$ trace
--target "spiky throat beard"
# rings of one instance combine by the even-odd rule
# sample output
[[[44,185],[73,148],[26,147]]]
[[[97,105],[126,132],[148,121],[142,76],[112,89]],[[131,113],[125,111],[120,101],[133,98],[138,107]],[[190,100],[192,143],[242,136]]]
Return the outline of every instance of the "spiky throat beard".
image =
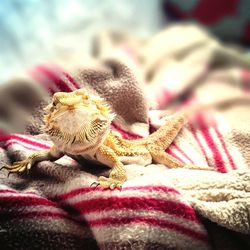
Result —
[[[53,141],[57,140],[61,140],[66,144],[78,143],[79,142],[86,144],[93,143],[99,140],[99,138],[104,136],[109,130],[109,127],[114,116],[111,113],[108,118],[99,113],[94,113],[85,109],[78,108],[73,111],[65,111],[58,114],[49,114],[47,118],[47,123],[45,126],[45,132],[50,135]]]

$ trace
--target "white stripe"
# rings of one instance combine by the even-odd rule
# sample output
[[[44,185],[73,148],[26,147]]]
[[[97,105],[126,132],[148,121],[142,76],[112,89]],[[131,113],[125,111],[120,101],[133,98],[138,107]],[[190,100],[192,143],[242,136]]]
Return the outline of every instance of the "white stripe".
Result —
[[[5,193],[0,193],[0,197],[4,197],[9,198],[16,197],[31,198],[37,198],[41,200],[46,200],[47,202],[47,199],[38,195],[30,193],[23,193],[19,192],[15,193],[9,192],[10,193],[5,192],[7,193],[3,192]]]
[[[35,142],[33,143],[37,143],[47,147],[51,147],[53,144],[53,143],[49,141],[45,141],[41,139],[36,139],[33,137],[29,136],[25,136],[18,134],[18,135],[16,134],[12,134],[16,137],[18,138],[12,138],[15,139],[19,140],[17,139],[19,138],[28,140],[31,142],[27,144],[29,144]]]
[[[230,147],[230,153],[233,157],[233,160],[235,160],[235,164],[238,170],[239,169],[244,169],[249,170],[249,166],[247,162],[244,158],[242,154],[239,150],[240,149],[236,147],[231,144]]]
[[[15,191],[16,193],[16,190],[12,189],[6,185],[0,183],[0,191],[2,189],[12,192],[10,191]]]
[[[184,249],[210,249],[209,245],[203,242],[171,229],[165,228],[164,229],[158,226],[150,225],[140,223],[132,224],[132,223],[128,225],[118,226],[107,225],[105,226],[96,226],[92,228],[93,233],[95,237],[99,243],[112,242],[117,242],[119,245],[119,242],[130,242],[134,240],[132,239],[147,243],[150,242],[154,243],[155,242],[166,245],[171,248]]]
[[[169,148],[179,159],[185,163],[191,163],[191,162],[188,158],[184,157],[186,156],[184,155],[174,146],[170,146]]]
[[[34,78],[42,83],[46,88],[46,89],[50,89],[49,88],[53,90],[53,92],[59,92],[60,90],[57,86],[54,81],[51,80],[49,76],[45,76],[47,75],[39,70],[41,69],[36,69],[35,74],[36,75],[38,76]],[[45,67],[47,71],[47,69],[49,68]]]
[[[200,131],[197,131],[196,134],[197,138],[206,154],[207,157],[209,162],[207,163],[213,166],[215,166],[215,164],[212,151],[208,145],[203,135]]]
[[[227,147],[228,154],[230,155],[237,166],[237,168],[245,169],[248,168],[248,165],[244,158],[242,154],[240,153],[239,148],[235,147],[233,143],[232,144],[231,142],[229,147]],[[219,132],[222,136],[226,145],[227,145],[227,137],[224,135],[229,135],[232,131],[232,129],[229,124],[229,122],[227,122],[225,118],[217,114],[216,113],[214,117],[217,124],[217,128]],[[233,169],[232,166],[231,169]]]
[[[69,84],[69,80],[67,80],[66,76],[63,75],[63,72],[58,66],[54,65],[50,65],[52,66],[48,67],[51,74],[53,74],[56,78],[62,80],[60,81],[64,82],[65,86],[66,84],[68,88],[69,87],[71,91],[75,90],[75,87],[74,89],[72,84]],[[60,88],[59,85],[58,88]],[[61,89],[60,91],[62,91]]]
[[[147,218],[158,219],[168,222],[179,224],[188,229],[192,228],[193,231],[200,233],[206,233],[202,225],[197,223],[198,222],[193,222],[184,218],[180,218],[175,216],[156,211],[144,210],[112,210],[110,211],[106,211],[102,213],[98,212],[93,212],[79,216],[77,219],[83,220],[85,219],[89,221],[100,219],[113,217],[122,218],[141,216],[146,216]],[[35,206],[26,206],[14,207],[10,210],[17,212],[19,211],[22,215],[27,213],[38,212],[36,213],[42,212],[59,213],[62,215],[66,215],[66,212],[56,207],[51,206],[47,205],[39,205]],[[2,212],[6,212],[10,209],[2,207],[0,210]]]
[[[17,143],[7,145],[8,150],[9,149],[18,150],[25,151],[29,154],[27,151],[31,152],[38,151],[38,150],[31,147],[26,147],[28,146],[23,145],[20,143],[15,142]]]
[[[19,149],[23,150],[25,148],[26,151],[42,151],[47,149],[40,147],[33,144],[26,143],[20,140],[20,141],[16,139],[10,139],[6,145],[11,148],[16,149],[14,150]],[[62,164],[69,164],[76,163],[76,161],[69,157],[70,156],[64,155],[63,157],[56,161],[57,163]],[[11,143],[11,145],[7,145],[10,143]]]
[[[8,145],[7,143],[8,148],[13,148],[13,150],[19,150],[17,149],[24,151],[24,148],[26,152],[24,152],[28,154],[27,155],[31,155],[33,153],[30,153],[30,152],[34,152],[46,150],[47,149],[36,147],[27,147],[24,142],[23,144],[21,141],[11,140],[9,141],[14,142],[14,144]],[[79,164],[74,160],[68,156],[66,155],[63,156],[63,157],[55,161],[56,163],[64,165],[65,164],[73,166],[72,164],[77,165]],[[34,144],[29,144],[32,145]],[[28,152],[26,151],[29,151],[29,153]]]
[[[229,122],[227,121],[226,120],[224,117],[215,112],[214,111],[214,115],[213,117],[216,123],[217,127],[219,131],[223,131],[223,133],[227,134],[231,132],[232,130],[230,126],[229,127]]]
[[[45,149],[38,146],[34,146],[33,144],[28,144],[21,141],[14,139],[10,139],[12,140],[8,140],[8,144],[7,142],[6,145],[9,149],[9,147],[14,147],[12,148],[18,147],[23,149],[24,148],[30,151],[34,150],[33,151],[43,150]]]
[[[77,161],[76,161],[68,156],[66,155],[63,156],[63,157],[55,161],[55,163],[57,163],[62,165],[66,165],[70,164],[70,167],[77,166],[78,166],[78,165]]]
[[[62,74],[60,74],[60,78],[61,78],[64,83],[65,81],[65,83],[71,90],[72,91],[76,90],[76,88],[66,76]]]

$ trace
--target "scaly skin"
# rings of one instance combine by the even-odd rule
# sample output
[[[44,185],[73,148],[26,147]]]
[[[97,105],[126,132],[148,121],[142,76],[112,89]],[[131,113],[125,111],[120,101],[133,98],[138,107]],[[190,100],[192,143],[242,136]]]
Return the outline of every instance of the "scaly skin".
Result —
[[[88,94],[85,90],[81,89],[69,93],[59,92],[53,95],[52,103],[46,107],[47,113],[44,118],[45,127],[45,131],[54,143],[53,147],[47,151],[36,152],[23,161],[17,162],[10,166],[3,166],[11,173],[20,173],[30,169],[35,163],[46,160],[56,160],[67,154],[71,156],[78,155],[96,160],[112,168],[109,177],[101,176],[95,184],[105,188],[121,188],[127,177],[123,164],[138,164],[147,165],[153,162],[163,164],[171,168],[187,168],[211,170],[212,169],[198,167],[184,164],[165,152],[165,151],[176,137],[194,110],[187,112],[180,112],[174,115],[168,122],[146,138],[135,140],[125,140],[113,134],[110,129],[110,125],[114,117],[109,108],[101,98]]]

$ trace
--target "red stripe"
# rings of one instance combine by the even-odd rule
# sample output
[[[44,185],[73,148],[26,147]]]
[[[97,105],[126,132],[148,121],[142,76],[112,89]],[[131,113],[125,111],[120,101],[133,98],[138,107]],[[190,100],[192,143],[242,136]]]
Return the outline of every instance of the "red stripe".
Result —
[[[6,139],[8,140],[15,139],[22,142],[35,146],[45,149],[47,149],[51,147],[44,144],[34,141],[32,141],[26,138],[20,137],[14,134],[9,134],[8,136],[3,138],[3,139],[7,140]],[[0,136],[0,142],[2,138]]]
[[[3,136],[7,134],[7,133],[0,128],[0,136]]]
[[[107,211],[115,209],[116,210],[138,210],[142,209],[152,211],[150,210],[160,211],[165,213],[170,214],[196,222],[200,223],[199,222],[196,216],[195,212],[193,208],[185,204],[180,202],[176,202],[169,200],[165,200],[153,198],[137,197],[117,197],[99,198],[95,198],[81,201],[74,203],[74,207],[81,211],[84,215],[86,213]]]
[[[170,145],[176,148],[182,155],[192,163],[194,163],[188,155],[174,142]]]
[[[11,142],[9,143],[8,143],[2,146],[2,149],[7,150],[10,148],[8,147],[15,146],[13,147],[20,146],[23,148],[24,151],[24,149],[30,151],[39,151],[39,149],[32,147],[26,146],[20,143],[16,142]]]
[[[30,147],[23,144],[17,141],[12,141],[7,143],[4,145],[4,148],[10,148],[8,147],[15,145],[13,146],[17,145],[22,147],[28,150],[32,151],[36,151],[40,150],[34,147]]]
[[[111,191],[100,188],[86,187],[82,187],[82,188],[75,189],[69,192],[64,193],[53,197],[53,200],[64,200],[69,199],[81,194],[86,194],[91,192],[95,192],[108,193]],[[150,193],[151,192],[163,192],[167,193],[171,192],[172,193],[179,194],[179,192],[175,189],[171,187],[161,186],[138,186],[136,187],[125,187],[120,191],[118,192],[131,191],[146,191]]]
[[[23,194],[34,195],[38,195],[36,193],[32,192],[17,192],[16,190],[8,189],[0,189],[0,195],[1,193],[5,193],[9,194],[7,193],[14,194],[12,193],[17,194]],[[43,199],[46,199],[42,197],[40,197]]]
[[[175,94],[171,92],[168,90],[163,86],[164,87],[160,88],[157,98],[158,106],[157,104],[157,109],[160,109],[166,106],[173,98]]]
[[[132,133],[126,131],[121,128],[113,122],[112,123],[111,127],[112,125],[113,127],[114,128],[121,134],[124,139],[138,139],[143,138],[142,136]]]
[[[92,227],[105,226],[109,225],[110,226],[115,226],[137,224],[144,224],[152,225],[157,227],[161,227],[161,228],[173,230],[190,237],[197,240],[207,243],[209,242],[208,236],[205,234],[196,232],[191,229],[189,229],[175,223],[169,222],[168,221],[151,218],[144,217],[140,217],[136,216],[137,217],[119,218],[104,218],[96,220],[88,221],[88,222]]]
[[[201,150],[203,155],[205,158],[208,165],[210,165],[210,161],[206,151],[197,135],[198,129],[198,127],[195,128],[194,125],[195,123],[197,125],[198,125],[197,116],[199,113],[197,112],[193,117],[192,122],[191,120],[187,122],[190,131],[192,134],[194,138]],[[184,107],[188,108],[192,105],[198,105],[197,101],[195,97],[196,96],[191,96],[189,100],[187,100],[183,103],[184,105]],[[193,123],[194,121],[194,124]]]
[[[89,226],[98,226],[108,224],[121,224],[142,223],[142,222],[161,227],[165,228],[169,228],[180,232],[188,235],[192,237],[198,237],[198,238],[202,235],[206,237],[205,235],[195,232],[189,229],[184,228],[179,225],[172,223],[156,219],[152,219],[140,217],[135,217],[131,218],[114,218],[116,219],[108,218],[94,221],[92,220],[88,221]],[[10,214],[9,212],[0,213],[0,221],[7,221],[11,219],[35,218],[48,217],[53,219],[56,218],[63,218],[72,219],[62,212],[49,212],[51,211],[43,212],[28,212],[28,207],[26,212],[25,210],[21,212],[19,211],[12,210]],[[49,205],[46,200],[36,199],[34,198],[30,199],[26,199],[29,197],[13,197],[12,201],[15,202],[18,200],[18,202],[14,204],[11,203],[11,199],[4,199],[7,200],[7,205],[3,206],[8,209],[8,206],[16,208],[20,206],[24,206],[45,205]],[[25,201],[33,202],[30,204]],[[0,202],[2,200],[0,196]],[[191,217],[192,221],[194,219]]]
[[[14,190],[6,189],[0,189],[0,194],[3,193],[18,193]]]
[[[3,203],[5,208],[7,207],[11,209],[11,208],[27,206],[34,206],[43,205],[55,207],[59,208],[55,203],[45,198],[33,196],[24,196],[22,195],[18,196],[18,194],[14,196],[11,194],[8,196],[1,196],[0,194],[0,204],[3,205]]]
[[[72,221],[78,224],[86,226],[84,221],[79,221],[79,220],[72,217],[71,218],[71,214],[68,214],[68,211],[64,211],[61,206],[58,206],[58,204],[46,199],[46,198],[41,197],[29,196],[16,196],[12,196],[13,193],[10,193],[10,196],[6,197],[7,196],[3,197],[2,198],[0,194],[0,207],[3,207],[5,211],[1,211],[1,208],[0,211],[0,221],[7,221],[11,219],[18,219],[35,218],[33,217],[40,218],[46,217],[51,218],[58,218],[67,219]],[[29,212],[29,207],[32,207],[39,206],[41,205],[46,206],[48,207],[48,211],[44,212],[43,211],[39,211]],[[60,212],[49,212],[51,206],[60,210]],[[17,208],[22,208],[22,211],[15,211],[15,209],[19,209]]]
[[[73,84],[76,89],[79,89],[80,87],[72,76],[66,72],[62,71],[62,72],[69,81]]]
[[[247,69],[242,69],[240,72],[241,82],[242,88],[245,93],[248,93],[250,90],[250,71]]]
[[[165,151],[176,158],[182,162],[184,161],[174,153],[171,148],[172,147],[175,147],[176,150],[179,151],[180,154],[182,154],[182,156],[186,158],[192,163],[194,162],[185,154],[185,152],[180,149],[174,141],[173,141],[170,146],[170,147],[168,147]],[[150,132],[152,133],[158,130],[154,127],[154,126],[150,124]]]
[[[176,158],[178,160],[182,162],[184,161],[174,153],[170,147],[168,147],[165,151],[169,154]]]
[[[72,90],[61,78],[61,77],[53,72],[52,69],[49,68],[44,65],[38,65],[37,68],[39,71],[45,75],[53,82],[59,87],[59,89],[65,92],[71,92]]]
[[[233,160],[233,159],[228,150],[225,143],[224,138],[223,138],[221,133],[219,132],[217,124],[215,120],[216,119],[213,119],[214,123],[214,127],[216,134],[218,137],[222,145],[224,152],[225,152],[230,164],[232,168],[233,169],[237,169],[237,167],[234,161]]]
[[[43,79],[45,78],[41,77],[40,73],[37,68],[36,66],[35,68],[33,68],[27,71],[28,74],[35,80],[41,84],[42,84],[42,85],[49,93],[53,95],[55,92],[52,87],[51,82],[48,81],[48,79]]]
[[[11,135],[6,133],[2,133],[1,131],[0,136],[0,142],[3,142],[8,140],[11,139]]]
[[[202,233],[199,233],[190,229],[183,227],[182,226],[168,221],[151,218],[139,217],[140,216],[135,217],[123,218],[104,218],[97,220],[89,220],[88,222],[82,221],[76,221],[72,218],[63,213],[57,212],[21,212],[17,211],[17,212],[8,213],[4,212],[5,213],[0,213],[0,222],[4,222],[15,219],[20,219],[20,220],[32,218],[40,219],[41,218],[57,219],[58,218],[63,219],[67,219],[71,221],[76,222],[82,226],[89,226],[93,227],[113,225],[118,226],[126,224],[130,225],[135,224],[147,224],[153,226],[159,227],[172,230],[201,241],[207,243],[209,242],[207,235]]]
[[[207,144],[211,150],[212,151],[216,169],[220,172],[224,173],[228,172],[227,171],[225,167],[223,159],[220,152],[219,151],[215,142],[214,141],[212,136],[210,135],[208,127],[205,121],[203,116],[200,114],[197,115],[197,119],[198,121],[200,126],[200,130]]]
[[[76,89],[79,89],[80,87],[76,81],[69,73],[65,72],[63,68],[62,68],[58,65],[52,64],[53,69],[54,68],[57,68],[58,70],[58,71],[62,72],[62,73],[71,83]]]
[[[194,137],[194,138],[198,144],[202,152],[205,157],[207,164],[209,164],[209,159],[207,155],[206,151],[200,141],[197,135],[194,127],[192,123],[190,122],[188,122],[189,128]]]

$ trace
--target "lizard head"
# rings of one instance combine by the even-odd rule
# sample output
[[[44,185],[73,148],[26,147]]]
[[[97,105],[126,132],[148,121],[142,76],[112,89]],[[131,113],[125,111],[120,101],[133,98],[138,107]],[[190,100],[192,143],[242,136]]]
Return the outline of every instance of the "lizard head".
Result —
[[[75,91],[67,93],[65,92],[58,92],[53,95],[52,101],[45,109],[47,114],[44,116],[45,132],[53,138],[62,140],[66,143],[80,142],[83,143],[91,143],[101,137],[109,130],[109,126],[114,117],[109,108],[108,105],[104,104],[103,99],[89,94],[83,88]]]

